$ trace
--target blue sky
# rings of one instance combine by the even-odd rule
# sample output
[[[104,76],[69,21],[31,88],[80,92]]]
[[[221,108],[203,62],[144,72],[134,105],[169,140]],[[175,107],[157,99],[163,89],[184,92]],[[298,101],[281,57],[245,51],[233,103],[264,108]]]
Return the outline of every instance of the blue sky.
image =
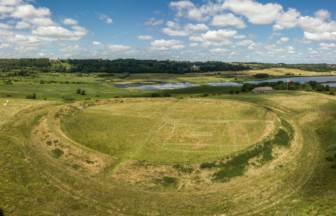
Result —
[[[177,1],[155,0],[138,1],[134,0],[56,0],[0,0],[0,58],[44,57],[53,59],[60,58],[102,58],[106,59],[126,58],[189,61],[201,61],[214,60],[227,62],[238,61],[252,62],[319,63],[336,63],[336,1],[296,0],[273,1],[259,0],[211,0]]]

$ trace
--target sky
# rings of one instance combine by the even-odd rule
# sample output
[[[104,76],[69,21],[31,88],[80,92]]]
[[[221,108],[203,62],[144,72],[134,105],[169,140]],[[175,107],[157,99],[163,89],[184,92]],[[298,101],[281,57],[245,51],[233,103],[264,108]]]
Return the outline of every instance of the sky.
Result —
[[[90,59],[94,58],[113,59],[124,58],[189,61],[257,62],[274,63],[336,63],[336,0],[284,0],[280,1],[260,0],[199,0],[183,1],[149,0],[144,1],[134,0],[23,0],[0,0],[0,58],[11,58]]]

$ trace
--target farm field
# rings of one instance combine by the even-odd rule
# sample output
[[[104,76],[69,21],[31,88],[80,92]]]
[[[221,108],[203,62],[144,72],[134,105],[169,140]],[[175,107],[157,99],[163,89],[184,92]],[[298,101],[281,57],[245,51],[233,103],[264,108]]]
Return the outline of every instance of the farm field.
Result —
[[[335,109],[336,103],[335,97],[319,93],[277,91],[273,93],[260,95],[246,94],[228,94],[214,95],[207,98],[114,98],[86,101],[86,109],[77,109],[84,103],[80,101],[67,104],[40,100],[8,99],[22,106],[14,110],[1,107],[1,113],[8,112],[8,117],[1,116],[4,127],[0,132],[1,143],[0,168],[0,206],[6,215],[36,215],[43,214],[62,215],[66,214],[77,215],[236,215],[334,215],[336,211],[334,207],[336,188],[336,171],[330,167],[334,162],[325,160],[327,156],[333,154],[330,146],[334,145],[336,113]]]

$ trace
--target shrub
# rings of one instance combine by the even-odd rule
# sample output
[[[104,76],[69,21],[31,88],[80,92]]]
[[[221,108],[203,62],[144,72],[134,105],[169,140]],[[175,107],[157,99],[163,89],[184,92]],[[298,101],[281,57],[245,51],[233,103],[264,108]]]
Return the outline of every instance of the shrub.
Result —
[[[332,169],[336,169],[336,163],[333,163],[331,166]]]
[[[207,168],[211,168],[216,166],[215,162],[211,163],[202,163],[200,166],[201,169]]]
[[[94,164],[94,161],[86,160],[86,163],[90,164]]]
[[[329,85],[326,85],[325,87],[325,91],[330,91],[330,89]]]
[[[268,74],[264,73],[259,73],[255,75],[255,78],[267,78],[270,76]]]
[[[237,90],[234,92],[237,94],[241,93]]]
[[[54,140],[53,143],[57,143],[58,141],[59,140]]]
[[[120,98],[120,96],[116,96],[113,98]]]
[[[0,207],[0,216],[4,216],[4,213],[2,209]]]
[[[332,145],[327,148],[327,151],[336,151],[336,144]]]
[[[51,151],[52,152],[54,157],[56,158],[60,158],[64,153],[61,149],[57,148]]]
[[[165,92],[164,97],[170,97],[172,96],[168,93],[166,93]]]
[[[44,98],[44,100],[47,100],[47,98]]]
[[[176,183],[177,183],[177,179],[172,177],[168,177],[166,176],[164,177],[163,178],[163,186],[170,186]]]
[[[46,83],[42,80],[40,80],[39,82],[40,84],[44,84]]]
[[[66,101],[74,101],[75,99],[71,97],[67,96],[66,96],[62,98]]]
[[[45,143],[49,146],[53,145],[52,144],[52,141],[48,141]]]
[[[81,166],[77,164],[73,164],[72,167],[73,168],[77,170],[81,167]]]
[[[76,92],[76,94],[81,94],[81,89],[77,89]]]
[[[131,74],[128,72],[126,72],[122,74],[119,78],[125,78],[129,76]]]
[[[84,100],[91,100],[91,98],[87,98]]]
[[[234,94],[234,90],[230,90],[229,93],[230,94]]]
[[[82,90],[81,95],[85,95],[85,90]]]
[[[336,159],[335,155],[328,155],[326,158],[327,161],[336,161]]]
[[[76,82],[76,84],[82,84],[82,82]]]
[[[10,95],[6,95],[6,97],[13,97]]]
[[[36,94],[34,92],[33,95],[30,95],[26,96],[26,99],[36,99]]]
[[[150,96],[155,97],[160,97],[160,94],[158,93],[154,93]]]
[[[332,89],[329,91],[329,95],[335,95],[335,93],[334,89]]]
[[[95,97],[100,97],[100,95],[95,95]]]

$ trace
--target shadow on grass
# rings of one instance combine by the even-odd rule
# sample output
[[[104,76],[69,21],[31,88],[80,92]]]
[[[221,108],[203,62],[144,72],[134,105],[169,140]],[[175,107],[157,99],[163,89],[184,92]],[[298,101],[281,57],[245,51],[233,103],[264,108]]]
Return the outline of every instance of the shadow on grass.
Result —
[[[266,142],[249,151],[234,157],[230,160],[225,163],[224,164],[221,160],[218,165],[216,162],[210,163],[202,163],[199,168],[210,168],[215,167],[220,169],[219,171],[214,173],[213,176],[216,177],[212,180],[223,182],[229,181],[230,178],[244,175],[245,169],[249,164],[249,160],[255,157],[261,156],[261,158],[257,161],[261,164],[265,164],[273,160],[274,158],[272,155],[273,148],[276,146],[281,146],[287,148],[289,148],[294,136],[294,130],[290,124],[284,120],[282,120],[283,129],[280,129],[273,139]]]

